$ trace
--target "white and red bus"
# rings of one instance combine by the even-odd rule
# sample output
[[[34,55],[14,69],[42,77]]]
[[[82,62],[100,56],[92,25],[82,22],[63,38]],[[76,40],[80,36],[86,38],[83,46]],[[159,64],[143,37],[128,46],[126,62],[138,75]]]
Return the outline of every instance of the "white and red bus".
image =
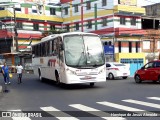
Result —
[[[103,46],[100,38],[97,34],[80,32],[72,32],[68,33],[65,33],[53,35],[50,35],[46,37],[42,38],[41,42],[37,43],[32,46],[32,55],[33,53],[32,61],[34,70],[34,74],[38,76],[40,80],[44,80],[42,79],[45,78],[52,80],[56,80],[57,84],[62,83],[69,84],[86,83],[90,83],[90,86],[94,86],[94,83],[98,82],[102,82],[106,81],[106,73],[105,60]]]

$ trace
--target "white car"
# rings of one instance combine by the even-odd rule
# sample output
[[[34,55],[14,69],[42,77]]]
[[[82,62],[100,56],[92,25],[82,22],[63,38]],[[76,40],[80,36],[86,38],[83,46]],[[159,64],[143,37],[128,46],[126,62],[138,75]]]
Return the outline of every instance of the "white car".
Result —
[[[115,62],[107,62],[106,65],[106,75],[108,79],[113,79],[117,77],[122,77],[123,79],[127,79],[127,78],[130,74],[130,72],[129,67],[124,64]]]

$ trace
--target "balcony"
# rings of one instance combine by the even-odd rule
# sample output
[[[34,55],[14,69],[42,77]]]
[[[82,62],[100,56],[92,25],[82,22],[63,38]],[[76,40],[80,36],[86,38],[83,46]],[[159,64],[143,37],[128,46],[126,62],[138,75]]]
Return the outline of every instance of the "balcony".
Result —
[[[42,15],[28,14],[20,13],[16,13],[16,19],[31,20],[37,20],[47,22],[48,21],[59,22],[59,23],[63,22],[63,19],[57,16],[50,16]],[[3,20],[10,19],[14,17],[14,14],[11,12],[7,10],[1,10],[0,13],[0,18],[3,18]]]

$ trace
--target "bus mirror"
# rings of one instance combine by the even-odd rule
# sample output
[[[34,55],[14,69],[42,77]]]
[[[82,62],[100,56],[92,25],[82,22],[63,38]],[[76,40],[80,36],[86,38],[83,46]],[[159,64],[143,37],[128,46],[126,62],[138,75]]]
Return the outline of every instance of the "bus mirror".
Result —
[[[53,52],[52,50],[52,54],[53,56],[57,55],[57,53],[55,49]]]
[[[56,54],[55,53],[55,51],[52,51],[52,55]]]
[[[60,46],[61,51],[62,50],[64,50],[64,47],[62,43]]]
[[[36,57],[35,56],[35,54],[32,54],[32,58]]]

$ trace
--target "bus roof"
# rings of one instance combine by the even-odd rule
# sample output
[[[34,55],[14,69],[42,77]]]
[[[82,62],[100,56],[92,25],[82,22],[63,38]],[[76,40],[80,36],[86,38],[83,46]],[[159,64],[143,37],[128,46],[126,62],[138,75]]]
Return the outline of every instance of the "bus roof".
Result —
[[[68,33],[54,34],[52,34],[41,39],[41,41],[33,45],[31,46],[33,46],[40,43],[45,41],[50,40],[59,36],[64,37],[62,36],[69,35],[80,34],[93,35],[97,35],[99,34],[92,33],[78,32],[68,32]]]

